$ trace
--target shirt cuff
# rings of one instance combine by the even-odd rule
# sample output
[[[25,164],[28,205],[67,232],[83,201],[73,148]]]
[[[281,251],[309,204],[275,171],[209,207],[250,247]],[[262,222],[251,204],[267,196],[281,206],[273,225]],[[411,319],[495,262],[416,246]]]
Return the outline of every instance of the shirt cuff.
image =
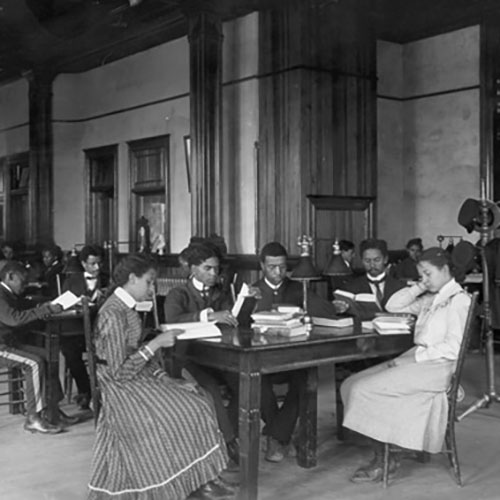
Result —
[[[200,322],[208,322],[208,314],[215,311],[211,308],[209,308],[202,310],[200,313]]]

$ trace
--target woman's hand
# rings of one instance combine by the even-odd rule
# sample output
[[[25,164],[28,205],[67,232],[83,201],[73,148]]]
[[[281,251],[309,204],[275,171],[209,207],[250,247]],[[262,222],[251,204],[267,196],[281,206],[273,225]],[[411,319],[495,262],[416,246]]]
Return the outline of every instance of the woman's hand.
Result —
[[[215,323],[220,323],[227,324],[234,327],[238,325],[237,319],[233,316],[231,312],[227,310],[223,310],[225,311],[220,311],[208,313],[208,320],[217,322]]]
[[[181,329],[171,329],[158,335],[147,344],[150,349],[154,352],[160,348],[164,348],[171,347],[175,344],[175,340],[178,335],[185,331]]]

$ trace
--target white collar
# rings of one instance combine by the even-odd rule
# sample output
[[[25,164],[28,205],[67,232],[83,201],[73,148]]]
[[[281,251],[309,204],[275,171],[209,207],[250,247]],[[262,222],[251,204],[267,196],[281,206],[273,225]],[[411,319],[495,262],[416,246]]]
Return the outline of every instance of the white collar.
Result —
[[[114,293],[125,305],[131,309],[134,309],[137,303],[135,299],[124,289],[121,287],[117,287],[114,291]]]
[[[268,278],[264,278],[265,283],[273,290],[277,290],[282,286],[283,282],[283,281],[278,284],[279,285],[275,285],[271,283],[266,279]]]
[[[370,283],[375,283],[380,282],[386,279],[386,273],[385,271],[375,277],[376,278],[369,276],[367,273],[367,278]]]
[[[97,276],[93,276],[89,273],[85,271],[84,274],[85,279],[97,280]]]
[[[193,285],[197,290],[201,292],[209,288],[210,287],[206,287],[202,282],[198,280],[194,277],[192,277],[192,281]]]

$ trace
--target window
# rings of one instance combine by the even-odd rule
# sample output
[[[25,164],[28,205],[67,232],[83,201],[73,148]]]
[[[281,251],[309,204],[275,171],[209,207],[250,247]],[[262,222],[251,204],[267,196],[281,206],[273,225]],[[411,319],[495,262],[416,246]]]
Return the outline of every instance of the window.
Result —
[[[168,185],[169,177],[169,135],[155,138],[129,142],[130,153],[131,181],[131,216],[130,233],[131,251],[141,250],[145,248],[155,251],[161,248],[165,253],[169,251],[170,230],[169,225],[169,189]]]
[[[111,146],[85,150],[86,160],[87,197],[86,214],[86,243],[103,245],[105,241],[116,241],[116,229],[117,225],[116,216],[116,205],[115,182],[117,158],[117,146]]]

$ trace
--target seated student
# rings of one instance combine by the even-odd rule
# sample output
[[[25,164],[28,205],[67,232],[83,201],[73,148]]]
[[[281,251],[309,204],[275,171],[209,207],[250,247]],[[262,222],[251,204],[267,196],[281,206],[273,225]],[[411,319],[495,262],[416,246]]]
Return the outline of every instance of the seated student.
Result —
[[[363,266],[365,271],[364,275],[360,276],[345,284],[343,290],[355,294],[365,293],[374,295],[377,307],[373,310],[363,309],[357,312],[363,321],[374,319],[375,309],[382,311],[392,294],[405,286],[403,282],[391,276],[385,271],[388,263],[388,254],[387,245],[384,240],[372,239],[368,239],[361,242],[360,249]],[[335,300],[334,302],[339,312],[349,312],[355,314],[356,312],[349,310],[349,304],[341,300]]]
[[[436,453],[442,450],[447,423],[448,405],[446,391],[450,383],[460,348],[470,301],[470,297],[455,280],[456,271],[447,252],[439,248],[429,248],[421,255],[418,266],[422,281],[412,286],[404,288],[393,294],[386,306],[389,312],[407,312],[417,315],[414,338],[416,346],[400,356],[358,373],[346,379],[340,389],[345,408],[343,425],[372,439],[376,454],[369,464],[358,469],[350,480],[354,482],[381,481],[383,473],[382,458],[383,443],[389,443],[405,448]],[[394,474],[399,466],[398,462],[392,461],[389,471]]]
[[[167,323],[195,322],[199,321],[204,322],[213,321],[233,326],[237,326],[237,320],[232,315],[230,310],[232,304],[231,297],[224,292],[218,283],[220,256],[218,250],[214,246],[202,243],[191,245],[181,252],[190,270],[190,279],[184,284],[172,289],[166,297],[164,307],[165,319]],[[194,363],[189,362],[184,367],[196,380],[199,385],[208,391],[213,398],[218,422],[227,445],[229,456],[234,462],[239,463],[239,448],[237,440],[238,410],[238,377],[233,374],[202,368]],[[227,384],[232,394],[228,408],[224,406],[220,391],[220,383]]]
[[[419,277],[417,266],[418,259],[422,253],[423,249],[423,246],[421,238],[413,238],[408,241],[406,248],[409,255],[395,266],[392,274],[395,278],[407,281],[418,281]]]
[[[99,387],[103,396],[103,404],[97,424],[89,487],[88,500],[119,499],[183,499],[187,497],[200,500],[222,499],[234,494],[234,490],[217,477],[226,466],[227,458],[224,444],[217,425],[210,400],[193,385],[185,381],[170,378],[153,357],[157,349],[174,345],[176,331],[162,333],[145,343],[139,313],[134,309],[136,302],[151,299],[156,275],[156,265],[151,258],[143,254],[126,256],[115,268],[113,275],[116,287],[98,313],[95,341]]]
[[[84,295],[88,296],[90,301],[98,306],[102,304],[104,297],[103,287],[107,284],[102,277],[101,268],[103,252],[99,246],[87,245],[80,252],[78,258],[82,267],[82,271],[68,274],[63,286],[63,292],[69,290],[78,297]],[[80,408],[85,410],[89,409],[90,397],[90,380],[82,356],[86,349],[85,342],[81,322],[69,320],[65,325],[66,331],[75,331],[82,330],[82,335],[62,336],[60,341],[61,349],[70,372],[76,384],[78,392],[76,401]]]
[[[1,253],[3,254],[3,258],[6,260],[14,260],[15,256],[14,246],[11,242],[4,241],[0,246]]]
[[[61,305],[46,303],[33,308],[21,297],[26,284],[27,272],[22,264],[11,260],[0,270],[0,365],[9,367],[20,366],[25,370],[26,377],[26,420],[24,426],[27,431],[49,434],[59,433],[62,427],[50,425],[41,415],[44,404],[42,395],[44,384],[44,360],[34,354],[20,348],[20,341],[29,324],[45,318],[52,313],[62,311]],[[66,423],[76,423],[73,419],[61,412],[61,422]],[[62,392],[59,384],[55,384],[60,394],[62,400]]]
[[[339,240],[339,246],[342,258],[348,267],[352,270],[355,251],[355,247],[354,243],[348,240]]]
[[[48,297],[52,299],[56,298],[61,293],[63,281],[61,276],[64,266],[62,259],[62,251],[60,247],[55,245],[47,246],[42,249],[42,257],[44,268],[41,279],[45,285],[44,294]]]
[[[271,462],[281,462],[284,458],[288,451],[290,442],[298,417],[300,392],[305,382],[305,375],[303,371],[296,370],[263,376],[261,387],[261,410],[267,436],[267,448],[265,458]],[[257,302],[255,311],[269,311],[279,305],[303,306],[303,289],[301,283],[293,281],[286,277],[287,265],[287,251],[279,242],[270,242],[263,247],[260,254],[260,264],[264,277],[251,286],[260,290],[260,298]],[[336,316],[336,309],[331,303],[310,292],[308,296],[308,312],[313,316],[327,317],[332,318]],[[273,389],[273,384],[288,384],[288,391],[281,407],[278,406],[277,399]]]

